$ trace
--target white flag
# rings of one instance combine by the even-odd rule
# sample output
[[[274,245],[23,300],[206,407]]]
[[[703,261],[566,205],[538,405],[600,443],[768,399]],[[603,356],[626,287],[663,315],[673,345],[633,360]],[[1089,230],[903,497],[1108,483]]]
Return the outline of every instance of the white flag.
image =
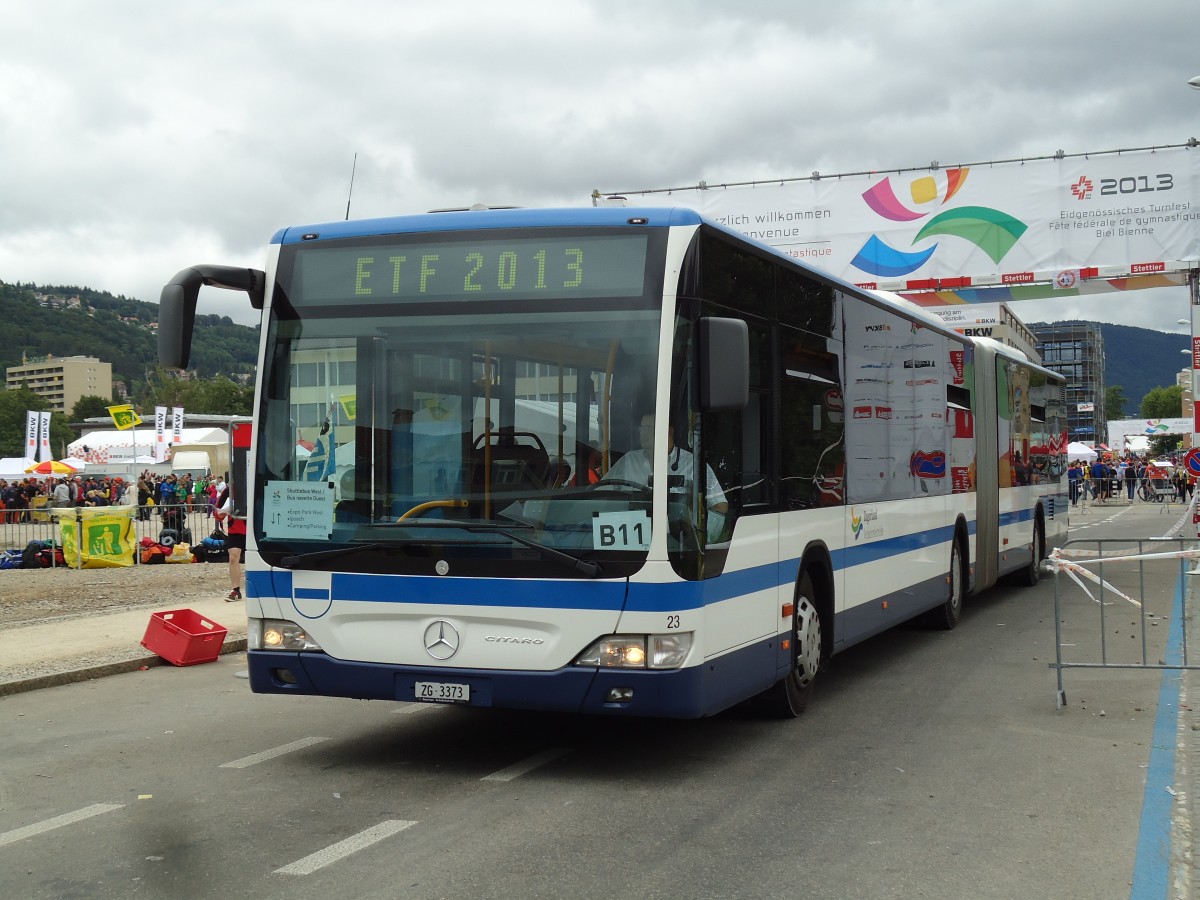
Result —
[[[181,443],[184,418],[184,407],[174,407],[172,418],[172,443]]]
[[[167,444],[165,435],[166,429],[167,408],[163,406],[159,406],[155,408],[155,432],[154,457],[156,462],[164,462],[167,458]]]
[[[38,443],[38,462],[52,461],[53,457],[50,441],[50,432],[51,412],[46,411],[39,414],[40,419]]]
[[[25,458],[31,461],[35,459],[37,450],[39,425],[40,418],[38,411],[27,411],[27,430],[25,445]]]

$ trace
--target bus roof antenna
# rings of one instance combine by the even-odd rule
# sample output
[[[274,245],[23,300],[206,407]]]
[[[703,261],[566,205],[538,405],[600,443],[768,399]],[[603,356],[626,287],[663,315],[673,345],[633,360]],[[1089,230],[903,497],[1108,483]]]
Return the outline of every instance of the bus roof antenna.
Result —
[[[351,176],[346,209],[345,218],[348,222],[349,218],[353,186],[354,179],[356,168],[357,154],[355,151],[352,164],[352,172]]]

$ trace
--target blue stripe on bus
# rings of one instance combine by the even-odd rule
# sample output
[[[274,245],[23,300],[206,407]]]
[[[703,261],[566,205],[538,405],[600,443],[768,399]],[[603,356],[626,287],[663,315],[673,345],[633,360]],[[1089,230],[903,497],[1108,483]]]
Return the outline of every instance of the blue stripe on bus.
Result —
[[[643,218],[647,226],[660,227],[698,225],[702,222],[700,215],[689,209],[665,207],[643,208],[602,207],[577,207],[579,208],[484,210],[343,221],[282,228],[271,238],[271,244],[299,244],[306,235],[318,235],[321,240],[389,235],[397,236],[409,233],[436,233],[454,231],[481,231],[528,227],[629,227],[631,217]]]
[[[831,554],[835,570],[844,569],[947,543],[953,539],[954,525],[946,525],[924,531],[907,534],[861,545],[852,545]]]
[[[404,577],[402,592],[397,589],[397,576],[335,573],[330,577],[334,601],[347,601],[427,604],[462,606],[513,607],[651,612],[696,609],[720,602],[793,584],[800,564],[799,557],[740,570],[728,571],[718,578],[695,582],[650,583],[572,580],[569,591],[563,588],[569,582],[516,579],[463,579],[417,576]],[[835,571],[886,559],[951,541],[954,527],[949,525],[830,552]],[[293,594],[292,573],[286,570],[247,573],[248,589],[252,596],[290,598]],[[296,589],[295,596],[302,599],[324,599],[329,595],[310,589]],[[1032,512],[1027,510],[1023,518],[1031,518]]]
[[[334,599],[370,602],[423,603],[453,606],[467,605],[476,606],[586,609],[619,611],[623,608],[627,586],[625,581],[572,581],[569,590],[564,590],[564,582],[529,579],[464,579],[412,576],[399,581],[397,577],[334,573],[331,581]],[[396,592],[399,584],[403,584],[403,595]]]
[[[999,514],[999,523],[1001,527],[1009,526],[1034,520],[1035,514],[1035,510],[1031,508],[1027,508]]]

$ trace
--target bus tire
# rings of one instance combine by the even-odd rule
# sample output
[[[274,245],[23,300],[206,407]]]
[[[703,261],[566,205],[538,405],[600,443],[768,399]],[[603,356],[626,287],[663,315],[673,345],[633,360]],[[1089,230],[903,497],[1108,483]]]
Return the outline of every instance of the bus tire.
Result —
[[[778,718],[793,718],[799,716],[808,704],[823,657],[822,619],[817,606],[812,581],[808,573],[804,571],[797,585],[790,633],[791,653],[791,664],[787,675],[769,689],[764,696],[769,713]]]
[[[929,626],[945,630],[954,629],[961,617],[966,593],[967,579],[962,537],[956,536],[952,545],[948,585],[949,589],[947,599],[939,606],[926,613],[925,621]]]
[[[1044,554],[1044,545],[1042,520],[1039,515],[1035,522],[1032,544],[1032,556],[1031,563],[1013,574],[1012,579],[1015,584],[1024,587],[1032,587],[1037,585],[1040,578],[1042,561]]]

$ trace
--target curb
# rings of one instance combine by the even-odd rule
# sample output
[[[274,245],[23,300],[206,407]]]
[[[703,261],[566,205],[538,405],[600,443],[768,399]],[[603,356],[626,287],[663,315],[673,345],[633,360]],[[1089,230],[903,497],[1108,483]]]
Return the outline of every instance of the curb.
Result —
[[[0,681],[0,697],[100,678],[160,666],[171,666],[168,661],[156,655],[148,655],[121,661],[59,672],[10,681]],[[247,639],[243,637],[225,641],[222,645],[219,656],[245,651],[247,647]]]

